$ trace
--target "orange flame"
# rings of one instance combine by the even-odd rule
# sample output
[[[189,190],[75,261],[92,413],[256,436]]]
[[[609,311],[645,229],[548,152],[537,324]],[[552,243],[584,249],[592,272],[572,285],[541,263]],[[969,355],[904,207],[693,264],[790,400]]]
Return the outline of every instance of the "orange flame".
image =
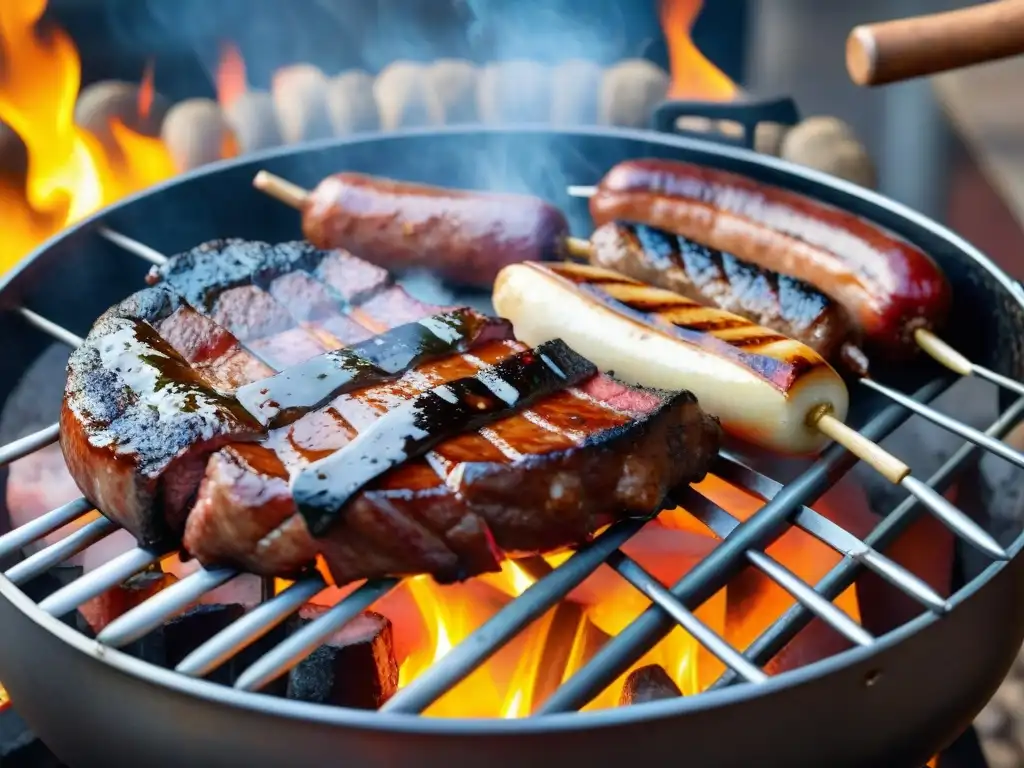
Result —
[[[232,43],[223,43],[215,78],[217,101],[223,108],[227,108],[247,91],[247,79],[245,62],[237,46]]]
[[[727,101],[736,97],[738,90],[737,86],[699,51],[692,40],[691,32],[703,5],[703,0],[662,0],[660,11],[661,25],[666,38],[670,66],[671,84],[667,95],[668,99],[703,99],[713,101]]]
[[[28,153],[28,169],[25,181],[4,180],[0,185],[0,221],[4,234],[0,241],[0,271],[8,266],[41,240],[120,197],[170,175],[171,163],[162,142],[137,135],[122,124],[111,128],[117,151],[106,152],[96,137],[74,125],[73,114],[80,83],[80,61],[72,40],[60,29],[48,30],[46,37],[37,34],[36,26],[46,7],[46,0],[26,0],[15,3],[5,3],[0,18],[0,41],[4,64],[0,81],[0,118],[22,138]]]
[[[139,87],[137,108],[139,116],[144,119],[148,118],[154,99],[155,94],[154,73],[155,61],[151,58],[147,60]]]
[[[538,680],[556,674],[556,680],[565,681],[587,663],[595,650],[585,640],[596,629],[605,636],[616,635],[651,604],[649,600],[627,585],[621,590],[607,589],[594,604],[583,605],[570,627],[553,619],[559,607],[553,608],[519,635],[513,645],[504,648],[425,711],[427,715],[443,717],[526,717],[543,702],[538,698]],[[440,586],[425,576],[407,581],[405,587],[425,625],[425,634],[400,665],[400,686],[404,687],[474,631],[510,599],[523,593],[533,581],[516,563],[506,562],[499,574],[489,574],[463,585]],[[796,602],[775,584],[754,574],[755,579],[740,580],[712,597],[694,612],[707,626],[742,650]],[[685,696],[703,692],[726,668],[682,628],[677,628],[585,707],[585,711],[616,706],[627,675],[638,667],[657,663],[671,676]],[[814,584],[840,560],[836,552],[808,535],[793,529],[766,550],[807,582]],[[747,519],[764,501],[711,475],[697,489],[741,519]],[[708,531],[682,508],[663,512],[653,525],[708,537]],[[855,589],[849,589],[834,602],[856,621],[860,618]],[[816,637],[797,654],[829,654],[841,648],[815,649]],[[551,566],[558,566],[572,555],[568,552],[544,557]],[[559,658],[562,669],[545,669],[552,656]],[[565,654],[547,654],[553,645],[568,649]],[[481,583],[494,590],[481,597]],[[816,660],[805,656],[790,665]],[[821,504],[821,514],[830,514]]]

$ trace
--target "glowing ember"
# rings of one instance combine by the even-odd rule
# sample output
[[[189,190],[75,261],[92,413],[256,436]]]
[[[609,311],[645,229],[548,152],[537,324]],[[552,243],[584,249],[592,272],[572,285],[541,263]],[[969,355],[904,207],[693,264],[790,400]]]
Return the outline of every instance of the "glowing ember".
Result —
[[[670,67],[671,83],[667,96],[671,99],[703,99],[713,101],[726,101],[736,97],[738,90],[736,85],[698,50],[691,37],[691,31],[703,5],[703,0],[662,0],[660,11],[661,25],[666,38]]]
[[[0,270],[6,269],[42,240],[105,205],[171,175],[173,166],[161,141],[142,136],[119,124],[111,124],[115,145],[109,156],[94,136],[74,125],[73,114],[80,83],[81,70],[78,54],[71,39],[59,29],[48,29],[45,35],[36,30],[47,0],[27,0],[6,4],[0,18],[0,44],[5,62],[0,79],[0,119],[21,137],[28,151],[28,169],[26,179],[0,181],[0,223],[5,235],[0,241]]]
[[[0,684],[0,713],[10,704],[10,699],[4,687]]]
[[[224,109],[229,107],[248,90],[245,62],[238,48],[233,43],[223,43],[215,78],[217,101]]]
[[[139,88],[137,110],[140,117],[147,118],[151,110],[155,94],[154,67],[154,63],[153,59],[149,59],[144,70],[142,79]]]

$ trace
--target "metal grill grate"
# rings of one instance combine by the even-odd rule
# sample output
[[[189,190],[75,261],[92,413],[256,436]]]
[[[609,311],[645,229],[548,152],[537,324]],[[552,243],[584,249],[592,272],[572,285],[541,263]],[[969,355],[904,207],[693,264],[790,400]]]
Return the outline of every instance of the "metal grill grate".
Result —
[[[852,468],[856,459],[839,445],[831,445],[812,466],[785,487],[723,451],[710,472],[767,500],[761,509],[743,523],[689,487],[672,499],[704,523],[720,540],[719,546],[669,589],[620,549],[647,521],[630,520],[618,522],[555,569],[536,557],[534,583],[386,703],[381,711],[420,714],[606,563],[653,603],[540,705],[535,716],[582,708],[679,624],[728,667],[713,689],[742,681],[756,684],[768,678],[761,668],[816,616],[857,646],[871,647],[876,639],[831,602],[867,568],[930,611],[942,615],[951,605],[920,579],[878,551],[895,539],[924,510],[931,511],[960,537],[997,561],[1009,556],[988,534],[940,496],[980,447],[1024,468],[1024,456],[999,441],[1024,415],[1023,396],[982,433],[926,405],[957,379],[946,372],[909,396],[870,381],[865,384],[892,400],[861,429],[864,436],[877,443],[916,413],[968,441],[925,482],[913,478],[912,494],[862,540],[808,507]],[[794,596],[796,604],[741,653],[697,618],[693,612],[749,564]],[[197,648],[177,665],[176,672],[204,677],[276,627],[327,586],[319,575],[310,575],[276,595],[265,591],[263,602]],[[341,627],[401,583],[396,579],[377,579],[364,584],[251,664],[233,684],[238,689],[255,692],[291,669]],[[114,648],[124,647],[190,607],[206,593],[243,574],[227,567],[194,572],[108,624],[96,640]],[[59,618],[153,564],[168,553],[136,548],[116,557],[45,598],[38,607]],[[793,525],[837,551],[844,558],[814,587],[762,551]],[[4,575],[16,584],[24,584],[117,530],[114,524],[101,517],[9,568]],[[0,560],[92,511],[86,499],[78,499],[0,537]],[[57,441],[56,424],[0,448],[0,467]],[[142,243],[105,227],[96,229],[98,235],[148,262],[161,265],[167,258]],[[83,339],[26,308],[17,310],[28,323],[71,347],[81,344]],[[1021,383],[993,374],[995,384],[1022,393]]]

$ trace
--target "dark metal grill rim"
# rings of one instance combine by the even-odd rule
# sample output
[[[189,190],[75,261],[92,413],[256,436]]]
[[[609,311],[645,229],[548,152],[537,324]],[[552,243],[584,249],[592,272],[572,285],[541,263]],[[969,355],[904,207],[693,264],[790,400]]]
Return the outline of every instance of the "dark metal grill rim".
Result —
[[[666,719],[779,693],[855,665],[902,643],[943,618],[928,611],[880,637],[869,647],[855,647],[791,671],[770,677],[763,683],[710,689],[696,695],[645,703],[641,706],[619,707],[581,712],[562,712],[523,718],[430,717],[425,715],[355,709],[286,699],[247,691],[174,672],[146,662],[92,640],[45,612],[7,579],[0,574],[0,594],[33,621],[57,636],[74,650],[127,675],[211,702],[243,708],[249,711],[343,727],[355,727],[383,732],[443,736],[526,735],[565,732],[583,732],[599,728],[657,719]],[[959,590],[950,598],[955,608],[991,582],[979,576]],[[1008,549],[1015,558],[1024,546],[1024,534]],[[1008,562],[995,562],[983,573],[994,574],[1006,566]]]
[[[502,719],[482,718],[444,719],[454,726],[468,725],[473,732],[480,733],[480,724],[489,724],[485,731],[495,733],[503,732],[508,727],[518,734],[527,731],[543,731],[564,719],[572,730],[607,723],[621,723],[634,718],[648,720],[663,710],[667,716],[685,713],[691,706],[702,709],[735,699],[740,700],[800,683],[861,660],[863,654],[872,655],[920,631],[942,617],[926,609],[920,616],[873,640],[869,645],[851,649],[810,665],[769,679],[754,686],[741,686],[732,691],[727,687],[706,691],[693,698],[696,704],[686,698],[646,705],[640,708],[620,708],[591,712],[543,712],[543,708],[534,712],[545,716],[516,719],[506,723]],[[318,720],[345,722],[362,726],[372,724],[388,730],[394,730],[386,721],[394,719],[423,723],[426,730],[437,734],[438,718],[422,717],[419,713],[381,712],[364,712],[301,702],[288,701],[266,696],[254,698],[251,692],[217,684],[145,663],[112,648],[86,638],[45,612],[16,589],[11,581],[0,575],[0,593],[9,598],[14,594],[22,596],[29,604],[18,606],[36,620],[44,619],[65,641],[72,640],[73,645],[85,644],[82,650],[134,674],[159,679],[161,683],[192,692],[204,691],[218,699],[237,699],[258,709],[285,713],[294,709],[308,720],[316,711]],[[658,143],[678,144],[682,148],[706,154],[711,149],[716,156],[728,155],[745,162],[754,159],[759,167],[772,166],[791,175],[803,176],[814,185],[863,199],[887,207],[887,215],[901,215],[964,251],[988,271],[1024,306],[1024,290],[982,255],[951,232],[915,213],[877,195],[808,170],[794,167],[782,161],[766,162],[765,158],[745,150],[733,150],[699,140],[681,139],[666,141],[664,136],[658,135]],[[286,148],[267,152],[259,157],[222,162],[185,176],[176,178],[124,200],[117,206],[99,212],[70,230],[60,233],[42,245],[0,283],[0,290],[17,277],[35,257],[54,243],[100,222],[95,234],[117,242],[102,225],[102,220],[118,207],[129,205],[137,198],[159,193],[165,188],[188,181],[192,177],[218,172],[229,166],[255,164],[263,159],[294,154],[293,150]],[[750,537],[756,544],[750,548],[760,550],[793,525],[791,519],[801,501],[809,504],[836,481],[834,476],[830,481],[796,483],[810,487],[810,493],[793,493],[800,498],[796,503],[777,503],[776,507],[794,508],[788,512],[780,511],[774,523],[762,522],[763,531]],[[949,606],[957,605],[986,584],[1006,563],[997,561],[948,599]],[[898,410],[900,414],[891,416],[892,426],[881,430],[887,433],[914,415],[894,402],[877,412],[868,424],[877,422],[882,411]],[[650,134],[642,131],[611,131],[594,129],[574,131],[558,131],[554,133],[607,135],[616,133],[624,138],[645,139]],[[33,325],[68,343],[77,337],[68,331],[63,337],[33,319],[35,313],[14,307]],[[552,130],[538,127],[497,127],[486,130],[490,133],[531,132],[551,134]],[[927,403],[956,379],[948,376],[946,381],[935,380],[923,389],[932,391],[921,400]],[[436,135],[439,131],[428,129],[413,129],[386,135],[389,140],[416,135]],[[830,463],[844,474],[856,461],[851,455],[838,455]],[[1007,549],[1011,557],[1016,556],[1024,544],[1024,532]],[[448,133],[481,133],[476,129],[456,128],[442,131]],[[375,139],[371,135],[341,143],[358,143]],[[326,147],[339,142],[328,140],[318,143]],[[719,546],[725,545],[731,536],[723,540]],[[699,588],[694,596],[700,598]],[[676,623],[668,618],[671,627]],[[852,559],[848,555],[842,562]],[[687,603],[693,600],[675,601]]]

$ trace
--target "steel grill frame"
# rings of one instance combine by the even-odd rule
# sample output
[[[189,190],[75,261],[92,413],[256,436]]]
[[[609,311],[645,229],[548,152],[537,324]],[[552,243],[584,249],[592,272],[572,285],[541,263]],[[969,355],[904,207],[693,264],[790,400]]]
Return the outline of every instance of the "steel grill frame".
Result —
[[[555,569],[541,561],[529,569],[540,578],[384,705],[381,714],[412,715],[423,712],[605,563],[650,600],[653,604],[550,695],[533,714],[539,721],[583,707],[677,625],[684,627],[728,669],[710,689],[723,689],[741,681],[760,685],[769,679],[761,668],[814,618],[819,618],[860,648],[871,651],[878,641],[830,602],[867,569],[879,575],[934,616],[943,616],[977,587],[978,577],[945,599],[881,552],[925,507],[911,495],[862,539],[808,508],[856,464],[856,458],[834,443],[795,480],[783,486],[723,451],[711,471],[766,500],[763,506],[743,523],[689,488],[673,497],[721,539],[717,547],[671,588],[664,586],[619,549],[647,521],[629,520],[618,522]],[[940,493],[952,484],[959,470],[981,450],[987,450],[1024,418],[1024,396],[1012,404],[982,433],[923,407],[960,378],[944,371],[909,396],[882,386],[872,387],[891,400],[859,430],[871,440],[880,441],[916,413],[967,440],[923,485]],[[742,652],[698,620],[693,612],[749,564],[794,596],[797,603]],[[319,617],[263,655],[240,675],[233,687],[243,692],[257,691],[299,662],[329,635],[400,584],[399,579],[380,579],[365,583]],[[268,598],[186,657],[175,672],[202,678],[282,622],[327,585],[315,574]],[[206,593],[242,574],[231,568],[196,571],[115,620],[97,636],[99,645],[122,648],[191,606]],[[37,606],[55,619],[171,553],[135,549],[120,555],[42,600]],[[804,582],[762,551],[782,534],[793,527],[805,531],[844,556],[815,586]],[[8,569],[3,576],[14,584],[26,583],[117,529],[102,517]],[[0,537],[0,561],[93,510],[80,498]],[[57,441],[55,424],[0,448],[0,468]],[[163,263],[164,255],[101,222],[87,231],[152,264]],[[27,324],[72,347],[83,339],[27,307],[14,307]],[[1023,467],[1024,456],[1000,443],[997,455]],[[1019,547],[997,552],[989,571],[999,568]],[[1018,381],[993,382],[1020,391]]]

